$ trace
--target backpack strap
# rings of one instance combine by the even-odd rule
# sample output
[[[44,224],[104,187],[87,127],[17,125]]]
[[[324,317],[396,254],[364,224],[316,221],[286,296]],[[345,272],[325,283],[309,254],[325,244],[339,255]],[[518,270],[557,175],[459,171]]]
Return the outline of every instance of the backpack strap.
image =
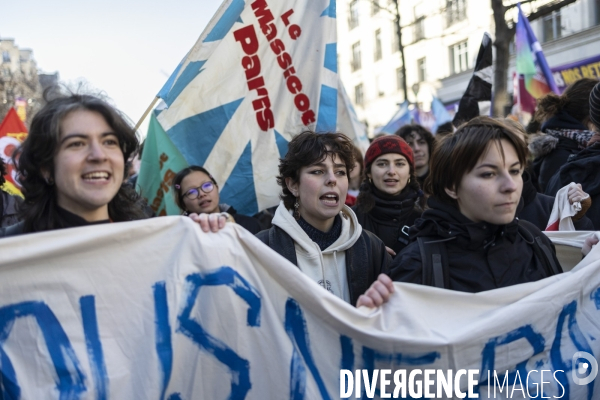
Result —
[[[546,262],[546,266],[549,266],[550,276],[560,274],[561,272],[557,266],[547,245],[545,245],[539,236],[535,238],[535,243],[538,245],[533,247],[540,249],[544,256]]]
[[[551,250],[543,241],[539,235],[535,235],[534,226],[527,221],[519,220],[518,228],[521,235],[532,247],[537,256],[545,265],[548,276],[556,275],[562,273],[562,268],[557,265],[554,258]]]
[[[446,250],[445,240],[437,240],[432,237],[418,237],[417,240],[420,250],[422,266],[422,284],[442,288],[448,288],[449,282],[449,277],[448,258]]]

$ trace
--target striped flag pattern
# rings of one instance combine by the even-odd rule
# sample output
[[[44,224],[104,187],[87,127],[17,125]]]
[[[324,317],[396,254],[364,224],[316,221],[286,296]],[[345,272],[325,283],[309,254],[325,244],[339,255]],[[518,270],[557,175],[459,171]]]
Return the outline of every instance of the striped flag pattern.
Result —
[[[250,215],[278,203],[279,189],[275,180],[278,170],[278,160],[287,150],[287,143],[296,135],[309,128],[318,132],[333,131],[343,122],[345,127],[354,131],[343,131],[358,143],[367,139],[359,124],[351,121],[353,110],[338,110],[347,105],[339,95],[340,82],[337,72],[336,13],[335,0],[266,1],[225,0],[194,46],[182,61],[157,95],[164,101],[164,110],[154,110],[143,155],[138,184],[141,192],[159,215],[178,213],[170,191],[170,180],[179,169],[192,164],[201,165],[211,172],[219,185],[220,201],[234,206],[240,213]],[[338,115],[345,117],[347,121],[338,121]]]

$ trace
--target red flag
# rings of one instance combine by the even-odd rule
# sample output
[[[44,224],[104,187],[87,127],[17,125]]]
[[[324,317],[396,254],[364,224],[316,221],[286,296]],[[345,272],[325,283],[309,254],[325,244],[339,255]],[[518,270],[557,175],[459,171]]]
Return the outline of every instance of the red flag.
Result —
[[[14,152],[26,138],[28,132],[26,127],[19,117],[15,109],[11,108],[4,119],[0,124],[0,155],[6,166],[7,173],[5,176],[6,182],[1,188],[12,194],[21,194],[19,185],[16,180],[16,171],[11,158]]]

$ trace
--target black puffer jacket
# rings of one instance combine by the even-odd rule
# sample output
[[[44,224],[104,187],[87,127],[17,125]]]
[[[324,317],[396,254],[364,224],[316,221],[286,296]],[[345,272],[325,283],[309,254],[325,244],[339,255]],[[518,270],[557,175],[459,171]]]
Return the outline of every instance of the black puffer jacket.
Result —
[[[570,156],[579,152],[585,146],[570,138],[553,134],[554,136],[550,135],[546,135],[536,138],[530,143],[529,148],[532,154],[535,158],[533,164],[533,170],[535,174],[534,180],[538,183],[540,190],[545,193],[549,181],[561,166],[565,164]],[[542,127],[542,132],[569,130],[578,130],[585,132],[587,128],[576,119],[564,112],[561,112],[544,123]]]
[[[546,228],[554,205],[555,198],[544,194],[538,193],[532,182],[528,172],[524,170],[523,177],[523,190],[522,195],[523,203],[523,207],[517,215],[519,219],[530,222],[543,232]],[[573,223],[576,230],[594,230],[593,222],[585,215]]]
[[[549,182],[546,194],[555,195],[559,189],[573,182],[581,184],[584,191],[589,194],[592,200],[592,204],[586,215],[593,223],[595,230],[600,230],[600,142],[597,142],[572,157],[568,161]]]
[[[373,193],[375,201],[375,206],[367,213],[363,212],[360,204],[352,208],[356,215],[359,222],[363,228],[373,233],[389,247],[398,253],[409,244],[408,230],[413,225],[415,220],[421,216],[420,208],[415,207],[415,203],[418,199],[418,193],[408,187],[404,192],[397,196],[385,196],[375,189]]]
[[[381,273],[388,274],[391,261],[391,257],[387,252],[383,243],[373,234],[363,229],[359,238],[350,249],[345,251],[346,272],[351,304],[356,305],[359,296],[365,293]],[[268,246],[282,256],[295,265],[297,265],[297,259],[294,241],[284,230],[274,224],[270,229],[260,232],[256,236]]]
[[[550,240],[534,226],[524,221],[514,220],[503,227],[483,222],[479,223],[472,222],[455,207],[431,198],[427,201],[430,209],[426,210],[411,230],[411,238],[416,239],[393,260],[391,278],[398,281],[422,284],[422,263],[420,249],[416,238],[420,236],[432,237],[441,240],[446,239],[445,243],[448,259],[449,277],[447,287],[454,290],[472,293],[540,280],[553,274],[547,269],[545,260],[537,256],[532,245],[533,237],[524,238],[519,231],[518,224],[526,224],[528,231],[539,237],[552,251],[556,265],[560,265],[554,254],[554,247]]]

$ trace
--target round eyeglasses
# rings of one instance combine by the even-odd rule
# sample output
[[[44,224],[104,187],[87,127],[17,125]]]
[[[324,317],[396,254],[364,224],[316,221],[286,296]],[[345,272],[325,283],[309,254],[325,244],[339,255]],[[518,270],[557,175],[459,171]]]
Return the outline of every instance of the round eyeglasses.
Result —
[[[199,187],[190,189],[185,193],[184,197],[186,197],[191,200],[196,199],[199,197],[201,191],[205,193],[209,193],[213,191],[215,186],[213,182],[209,181],[204,183]]]

